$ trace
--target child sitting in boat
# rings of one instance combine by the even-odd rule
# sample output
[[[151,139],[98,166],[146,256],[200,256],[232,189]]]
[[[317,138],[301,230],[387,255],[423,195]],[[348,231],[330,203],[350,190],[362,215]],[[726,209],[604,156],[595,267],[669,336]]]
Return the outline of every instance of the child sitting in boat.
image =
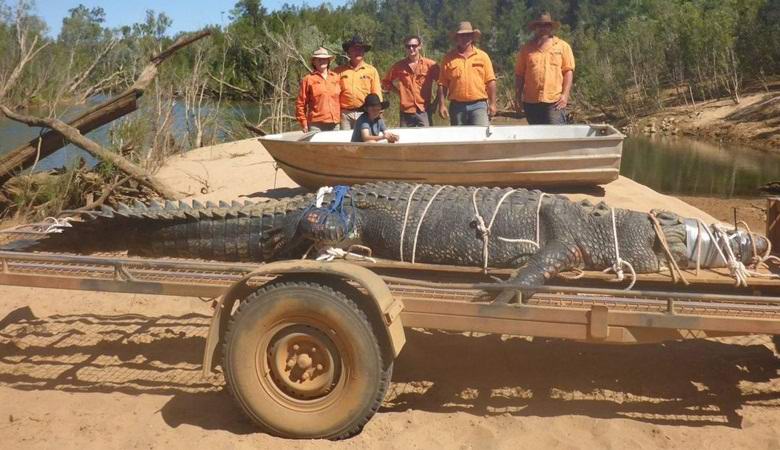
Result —
[[[389,101],[381,101],[377,94],[369,94],[366,97],[363,107],[364,112],[357,120],[354,127],[351,142],[377,143],[385,140],[390,143],[394,143],[398,141],[398,135],[390,132],[386,131],[386,126],[382,117],[382,113],[389,105]]]

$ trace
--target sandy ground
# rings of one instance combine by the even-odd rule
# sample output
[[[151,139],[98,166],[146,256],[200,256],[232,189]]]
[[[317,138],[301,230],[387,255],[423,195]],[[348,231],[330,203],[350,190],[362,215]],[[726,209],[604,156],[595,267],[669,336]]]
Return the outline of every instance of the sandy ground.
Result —
[[[223,378],[203,379],[198,371],[211,307],[198,299],[0,287],[0,440],[3,448],[399,448],[727,448],[780,449],[780,360],[765,335],[717,341],[694,341],[638,346],[599,346],[544,339],[505,338],[407,330],[408,343],[396,363],[391,390],[382,408],[359,436],[342,442],[281,440],[255,431],[223,388]],[[182,191],[208,200],[287,195],[297,190],[281,171],[275,176],[269,156],[253,140],[194,151],[171,162],[160,175]],[[636,206],[634,197],[625,194],[643,187],[622,178],[616,190],[590,193],[596,200],[606,198],[612,206]],[[653,197],[659,206],[712,219],[705,213],[663,197]],[[723,205],[710,205],[715,213]]]

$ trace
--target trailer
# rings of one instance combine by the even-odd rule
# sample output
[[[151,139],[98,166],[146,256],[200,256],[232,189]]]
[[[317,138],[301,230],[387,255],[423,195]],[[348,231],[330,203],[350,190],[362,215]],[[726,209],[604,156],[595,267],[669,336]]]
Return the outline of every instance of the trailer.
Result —
[[[89,256],[65,254],[0,251],[0,284],[45,288],[185,296],[214,298],[214,310],[203,355],[203,373],[208,376],[220,364],[228,386],[243,411],[266,432],[289,438],[343,438],[359,432],[380,406],[392,377],[393,361],[405,345],[404,327],[565,339],[600,344],[628,344],[758,334],[780,335],[780,280],[768,278],[752,278],[750,288],[737,288],[725,270],[707,270],[697,274],[686,272],[690,285],[673,284],[669,274],[640,275],[633,290],[609,284],[604,273],[587,273],[579,279],[558,278],[531,297],[518,302],[494,303],[495,292],[515,288],[501,281],[509,277],[511,270],[490,270],[487,274],[476,268],[405,263],[372,259],[321,261],[306,259],[257,264],[231,263],[177,259],[153,259],[106,255]]]

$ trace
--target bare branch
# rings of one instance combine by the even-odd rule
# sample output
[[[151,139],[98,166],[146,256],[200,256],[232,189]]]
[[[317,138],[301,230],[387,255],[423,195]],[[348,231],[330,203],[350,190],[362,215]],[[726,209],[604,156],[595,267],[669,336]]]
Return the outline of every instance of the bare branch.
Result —
[[[86,69],[78,76],[74,78],[74,79],[68,88],[69,93],[73,94],[78,87],[90,76],[101,61],[116,45],[119,41],[116,39],[111,39],[111,40],[98,55],[94,60],[90,66]]]
[[[4,105],[0,105],[0,111],[10,119],[31,126],[44,127],[56,131],[72,143],[83,149],[92,155],[104,161],[109,162],[139,182],[166,198],[176,198],[178,194],[142,169],[119,155],[105,149],[94,141],[82,135],[77,128],[71,126],[55,118],[40,118],[17,113]]]

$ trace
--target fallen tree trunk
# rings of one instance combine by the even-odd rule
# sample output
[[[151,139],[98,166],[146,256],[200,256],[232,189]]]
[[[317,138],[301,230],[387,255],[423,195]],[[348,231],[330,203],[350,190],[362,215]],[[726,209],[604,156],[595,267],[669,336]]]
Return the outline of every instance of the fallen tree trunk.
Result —
[[[32,126],[48,128],[55,131],[66,139],[97,158],[110,163],[140,183],[156,192],[165,198],[172,199],[177,198],[179,194],[171,189],[141,168],[118,154],[108,151],[94,141],[84,136],[75,128],[56,118],[51,119],[29,116],[17,113],[0,104],[0,111],[10,119]]]
[[[29,168],[34,162],[38,153],[38,147],[40,138],[40,159],[50,155],[67,144],[68,140],[62,135],[56,131],[50,130],[37,137],[0,157],[0,185],[16,172]],[[103,125],[132,112],[137,109],[137,100],[143,92],[128,91],[113,98],[107,102],[92,108],[71,121],[68,125],[78,130],[81,134],[85,134]]]
[[[137,99],[142,96],[146,89],[155,78],[158,66],[176,51],[210,34],[207,30],[192,35],[181,37],[165,50],[151,58],[150,62],[143,70],[140,76],[130,88],[105,102],[94,107],[67,123],[59,122],[75,131],[80,136],[138,109]],[[45,126],[51,130],[0,157],[0,185],[17,172],[31,167],[38,158],[43,158],[55,152],[66,145],[69,141],[81,147],[58,130],[44,125],[33,126]],[[97,157],[101,157],[84,147],[83,148]],[[40,140],[40,155],[38,155],[39,138]],[[104,151],[98,144],[90,141]]]

